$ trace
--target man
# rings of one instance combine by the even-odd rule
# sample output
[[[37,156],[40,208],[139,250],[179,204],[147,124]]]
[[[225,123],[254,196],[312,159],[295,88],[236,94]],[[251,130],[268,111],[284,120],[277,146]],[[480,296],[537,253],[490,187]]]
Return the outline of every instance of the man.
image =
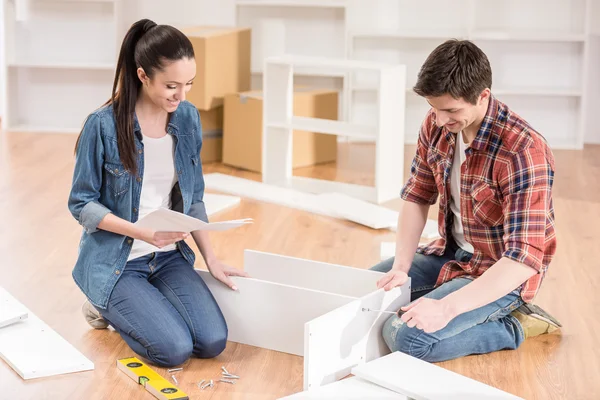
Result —
[[[554,159],[545,139],[524,120],[491,94],[492,72],[487,56],[470,41],[449,40],[437,47],[429,56],[420,70],[414,91],[427,100],[431,107],[422,125],[409,179],[401,193],[404,204],[398,220],[396,256],[371,268],[386,273],[377,284],[387,291],[411,279],[411,303],[386,322],[383,331],[384,339],[392,351],[400,351],[430,362],[435,362],[505,349],[516,349],[526,338],[555,330],[561,325],[543,310],[531,303],[539,289],[556,248],[552,194]],[[417,249],[430,207],[440,197],[438,222],[441,238],[426,246]]]

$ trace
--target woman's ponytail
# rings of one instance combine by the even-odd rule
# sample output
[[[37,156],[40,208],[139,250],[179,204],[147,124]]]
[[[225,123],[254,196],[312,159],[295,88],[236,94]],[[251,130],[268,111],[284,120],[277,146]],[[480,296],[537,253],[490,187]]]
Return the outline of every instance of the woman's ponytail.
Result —
[[[138,66],[136,60],[136,46],[144,34],[157,25],[154,21],[143,19],[133,24],[125,36],[119,54],[110,103],[112,101],[116,123],[118,147],[123,167],[132,173],[136,172],[136,162],[134,132],[134,120],[135,108],[141,83],[137,73]]]

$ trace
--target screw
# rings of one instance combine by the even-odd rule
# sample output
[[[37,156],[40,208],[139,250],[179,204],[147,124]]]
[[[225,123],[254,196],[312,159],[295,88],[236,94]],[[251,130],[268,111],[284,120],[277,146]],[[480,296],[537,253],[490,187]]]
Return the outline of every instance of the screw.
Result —
[[[234,384],[235,382],[230,380],[222,379],[221,378],[220,382],[226,382],[224,383]]]
[[[174,375],[171,376],[173,380],[175,383],[176,384],[178,385],[178,382]]]

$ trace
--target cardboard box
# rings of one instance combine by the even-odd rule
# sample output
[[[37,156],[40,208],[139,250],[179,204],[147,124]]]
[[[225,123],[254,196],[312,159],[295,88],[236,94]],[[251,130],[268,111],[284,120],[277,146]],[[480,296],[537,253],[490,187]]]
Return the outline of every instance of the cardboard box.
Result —
[[[228,94],[225,98],[223,141],[223,163],[232,166],[256,172],[262,172],[262,155],[263,101],[261,91],[249,91],[244,93]],[[332,135],[301,131],[294,131],[293,138],[293,167],[295,168],[335,161],[337,157],[337,137]],[[320,118],[338,120],[338,93],[334,90],[322,90],[299,88],[294,89],[294,116]]]
[[[202,128],[203,144],[200,155],[202,163],[220,162],[222,159],[222,145],[223,123],[223,106],[219,106],[207,111],[199,110]]]
[[[210,26],[200,26],[198,27],[190,27],[182,30],[192,42],[194,49],[197,67],[197,74],[191,89],[188,93],[186,98],[200,110],[208,110],[223,105],[223,101],[226,94],[250,90],[251,71],[251,28],[214,27]]]

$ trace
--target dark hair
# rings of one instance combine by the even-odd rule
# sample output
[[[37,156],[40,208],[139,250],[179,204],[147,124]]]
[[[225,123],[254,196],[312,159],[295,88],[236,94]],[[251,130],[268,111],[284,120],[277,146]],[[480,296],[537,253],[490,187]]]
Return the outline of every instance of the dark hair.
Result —
[[[492,87],[492,72],[488,58],[482,50],[470,41],[452,39],[446,41],[433,50],[419,71],[417,82],[413,89],[418,95],[425,97],[438,97],[448,93],[457,100],[461,98],[472,104],[476,104],[478,97],[484,89]]]
[[[186,58],[195,58],[193,45],[186,35],[174,27],[167,25],[158,25],[150,19],[141,19],[133,24],[126,34],[122,43],[117,63],[111,98],[104,105],[112,103],[116,122],[118,148],[123,166],[132,173],[136,172],[136,157],[134,137],[134,119],[135,107],[142,83],[137,74],[137,70],[140,66],[150,79],[156,71],[161,71],[166,63]],[[79,142],[78,138],[76,149]]]

